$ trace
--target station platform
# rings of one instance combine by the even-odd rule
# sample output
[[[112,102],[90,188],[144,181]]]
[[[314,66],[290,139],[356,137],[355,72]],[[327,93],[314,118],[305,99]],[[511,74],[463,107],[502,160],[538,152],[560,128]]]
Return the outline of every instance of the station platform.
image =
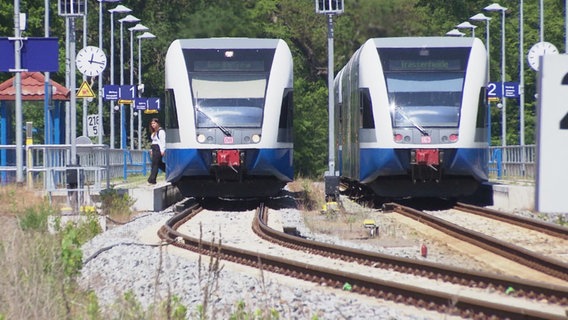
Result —
[[[488,184],[491,189],[493,207],[507,211],[525,210],[534,211],[535,209],[535,186],[531,184],[512,184],[504,182],[492,182]]]
[[[182,200],[183,198],[176,187],[167,182],[159,181],[156,185],[151,185],[146,183],[128,188],[128,195],[135,201],[132,209],[136,211],[161,211],[174,204]]]

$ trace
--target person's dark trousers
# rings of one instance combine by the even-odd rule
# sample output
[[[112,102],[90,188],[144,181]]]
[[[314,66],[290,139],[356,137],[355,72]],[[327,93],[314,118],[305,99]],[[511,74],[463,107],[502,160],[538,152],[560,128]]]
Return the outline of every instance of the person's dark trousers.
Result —
[[[149,183],[154,184],[156,183],[157,173],[158,175],[158,170],[160,169],[165,172],[165,163],[162,162],[162,156],[158,145],[153,145],[151,146],[152,150],[152,154],[151,171],[148,181]]]

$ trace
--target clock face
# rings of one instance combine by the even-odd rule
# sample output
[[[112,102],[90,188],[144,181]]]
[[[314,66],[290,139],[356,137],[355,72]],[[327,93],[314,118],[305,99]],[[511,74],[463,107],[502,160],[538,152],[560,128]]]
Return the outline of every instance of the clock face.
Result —
[[[547,54],[557,54],[559,53],[556,47],[552,44],[548,42],[539,42],[532,46],[529,51],[527,58],[529,64],[531,68],[538,72],[539,68],[539,62],[540,56]]]
[[[76,57],[76,65],[80,72],[86,76],[90,76],[92,77],[97,76],[105,69],[107,61],[106,56],[102,49],[94,46],[86,46],[79,51]]]

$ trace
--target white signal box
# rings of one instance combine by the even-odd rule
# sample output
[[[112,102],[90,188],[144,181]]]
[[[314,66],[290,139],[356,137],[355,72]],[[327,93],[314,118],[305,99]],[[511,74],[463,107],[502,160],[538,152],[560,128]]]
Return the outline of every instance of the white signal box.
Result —
[[[567,162],[568,156],[568,54],[541,55],[538,80],[537,131],[537,160],[535,207],[538,212],[561,213],[568,213],[568,202],[566,198],[567,194],[568,176]]]

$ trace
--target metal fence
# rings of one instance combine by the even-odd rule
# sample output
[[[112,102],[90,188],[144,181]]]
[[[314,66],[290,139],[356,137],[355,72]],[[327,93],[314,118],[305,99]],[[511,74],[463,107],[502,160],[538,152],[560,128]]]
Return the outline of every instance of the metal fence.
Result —
[[[24,162],[23,170],[28,187],[46,191],[49,197],[57,193],[74,193],[78,194],[76,201],[83,204],[84,194],[98,193],[103,189],[110,188],[110,180],[122,178],[125,182],[129,174],[137,174],[146,175],[147,169],[150,164],[150,158],[146,150],[129,150],[111,149],[105,145],[76,145],[77,165],[69,166],[71,154],[71,145],[28,145],[21,149]],[[17,179],[16,154],[17,149],[15,145],[0,145],[0,184],[15,183]]]
[[[536,145],[526,145],[523,146],[490,147],[489,171],[491,179],[504,180],[520,180],[534,183],[536,178]]]
[[[81,191],[87,187],[92,191],[98,191],[109,186],[109,181],[121,178],[125,181],[130,174],[141,174],[145,176],[150,165],[150,158],[146,150],[131,150],[111,149],[105,145],[77,145],[77,167],[68,166],[70,155],[71,145],[30,145],[22,148],[24,163],[24,169],[28,186],[52,192],[59,190],[68,191],[70,183],[69,178],[77,180],[78,185],[82,186]],[[521,180],[534,183],[536,175],[536,145],[530,145],[520,146],[490,147],[489,151],[490,159],[488,159],[490,179],[505,180]],[[16,145],[0,145],[0,185],[16,182]]]

